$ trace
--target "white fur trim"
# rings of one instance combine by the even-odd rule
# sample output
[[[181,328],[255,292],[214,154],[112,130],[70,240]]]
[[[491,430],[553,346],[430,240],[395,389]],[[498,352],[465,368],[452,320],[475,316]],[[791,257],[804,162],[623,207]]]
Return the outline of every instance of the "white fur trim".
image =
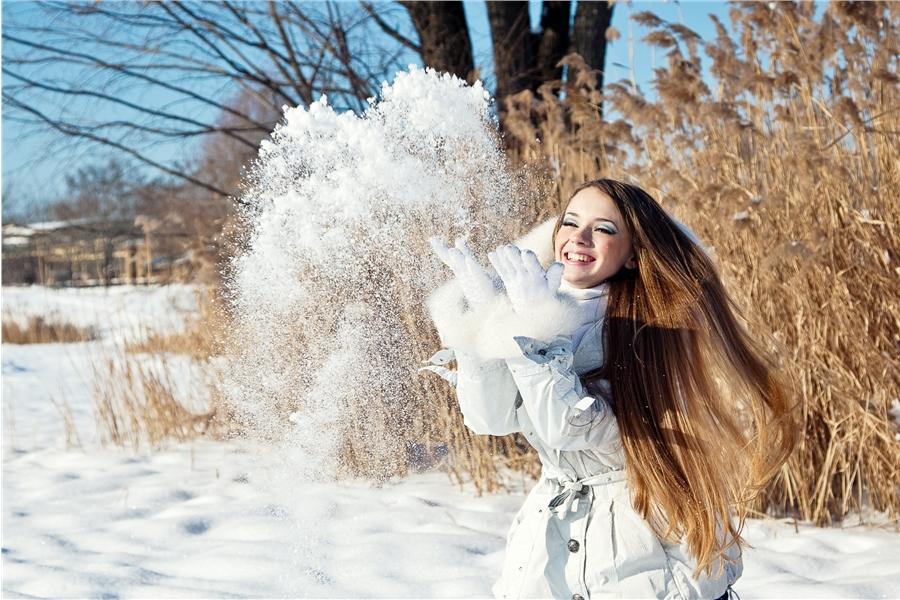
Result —
[[[514,312],[506,296],[501,296],[490,306],[478,333],[475,351],[482,359],[507,358],[521,356],[522,350],[513,338],[522,336],[548,343],[556,336],[574,331],[581,323],[581,316],[578,306],[574,300],[561,296],[530,305],[525,314]]]
[[[475,356],[482,360],[503,359],[522,355],[513,337],[524,336],[548,342],[558,335],[573,331],[580,325],[581,315],[575,300],[562,296],[529,306],[527,314],[515,313],[506,295],[499,295],[490,303],[472,310],[465,311],[462,303],[451,288],[445,285],[428,298],[428,308],[444,346]]]
[[[686,225],[669,213],[669,216],[678,228],[696,245],[706,254],[712,258],[713,256],[710,250],[702,243],[694,232]]]
[[[515,245],[522,249],[526,249],[530,250],[536,254],[542,266],[546,268],[555,260],[554,254],[552,234],[557,218],[550,218],[535,227],[515,242]]]
[[[466,303],[461,289],[456,280],[454,279],[439,287],[426,298],[426,307],[439,334],[443,346],[460,350],[471,352],[474,345],[478,330],[481,325],[480,319],[484,316],[480,311],[466,311]]]
[[[553,329],[545,325],[521,328],[510,316],[514,314],[506,296],[499,296],[488,305],[477,310],[467,310],[462,290],[454,278],[438,288],[426,299],[426,307],[440,335],[443,346],[452,348],[475,355],[483,359],[502,358],[521,354],[512,337],[516,335],[528,335],[529,330],[536,333]],[[518,247],[534,251],[544,268],[553,262],[552,234],[556,219],[552,218],[543,222],[514,242]],[[536,313],[534,317],[535,323],[545,323],[557,317],[564,323],[570,322],[564,316],[552,317],[550,313],[558,314],[562,312],[545,307],[549,311],[547,316]],[[543,338],[539,335],[529,335],[534,337]]]

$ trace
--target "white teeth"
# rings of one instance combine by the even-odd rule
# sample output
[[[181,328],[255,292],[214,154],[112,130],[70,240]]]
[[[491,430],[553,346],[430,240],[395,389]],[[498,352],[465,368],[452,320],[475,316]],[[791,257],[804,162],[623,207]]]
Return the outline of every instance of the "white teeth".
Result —
[[[577,253],[568,253],[567,256],[570,261],[582,262],[586,262],[590,260],[588,256]]]

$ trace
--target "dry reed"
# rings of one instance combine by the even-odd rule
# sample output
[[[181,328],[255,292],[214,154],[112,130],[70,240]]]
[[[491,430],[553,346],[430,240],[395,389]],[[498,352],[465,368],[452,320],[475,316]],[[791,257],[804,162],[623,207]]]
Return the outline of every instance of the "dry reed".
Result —
[[[204,362],[221,353],[220,342],[222,332],[227,325],[227,318],[223,310],[221,295],[221,290],[213,286],[204,286],[197,289],[196,293],[199,312],[181,331],[165,334],[153,333],[143,336],[140,340],[126,344],[126,352],[136,354],[142,353],[149,354],[169,353],[186,355],[198,361]]]
[[[900,141],[900,102],[896,83],[898,5],[879,3],[831,4],[817,20],[813,4],[745,3],[732,8],[733,35],[719,23],[717,39],[703,43],[690,29],[641,12],[635,19],[655,28],[646,40],[668,52],[668,66],[656,72],[654,99],[643,95],[628,82],[614,82],[599,91],[593,72],[576,56],[567,57],[568,82],[548,82],[536,95],[526,92],[507,99],[508,154],[550,199],[531,203],[510,236],[560,209],[573,187],[590,178],[606,176],[637,182],[695,231],[714,254],[727,285],[744,309],[753,332],[771,341],[771,349],[792,381],[803,438],[779,477],[760,497],[757,509],[765,513],[791,514],[823,525],[865,505],[897,517],[900,443],[888,414],[892,400],[900,397],[900,310],[900,237],[897,230]],[[437,349],[437,335],[426,327],[420,296],[401,292],[388,302],[404,307],[403,327],[410,346],[397,351],[411,364],[409,391],[418,412],[414,420],[385,417],[373,425],[370,414],[346,430],[345,471],[361,475],[376,470],[364,446],[373,428],[398,440],[394,447],[447,447],[449,472],[456,481],[471,480],[480,492],[501,489],[506,469],[535,476],[539,467],[533,451],[518,435],[499,438],[473,435],[464,426],[451,388],[432,377],[415,377],[413,366]],[[171,387],[138,367],[108,363],[105,379],[112,386],[98,392],[98,411],[110,441],[129,444],[198,434],[213,422],[212,414],[192,414],[175,401]],[[155,339],[131,350],[180,351],[208,358],[216,335],[197,329],[182,336]],[[404,474],[408,457],[398,457],[381,473]],[[701,49],[712,78],[701,78]],[[219,414],[224,425],[238,432],[242,426]],[[382,404],[395,410],[398,404],[387,398]]]
[[[185,441],[204,435],[220,435],[228,426],[219,413],[220,405],[216,388],[218,381],[217,372],[211,361],[219,352],[217,345],[226,324],[221,308],[221,301],[216,289],[204,287],[196,291],[199,314],[180,332],[166,334],[146,333],[136,342],[120,342],[103,350],[103,358],[93,365],[93,389],[95,416],[103,443],[130,447],[136,450],[146,443],[158,449],[168,440]]]
[[[771,349],[793,382],[802,437],[792,457],[759,500],[757,509],[826,524],[866,505],[897,517],[900,449],[889,414],[892,399],[900,398],[900,265],[900,240],[895,219],[900,212],[900,97],[897,90],[898,4],[874,3],[831,4],[817,21],[812,4],[744,3],[732,8],[733,37],[717,22],[719,36],[704,46],[713,82],[702,79],[695,34],[682,26],[636,15],[655,29],[646,40],[668,50],[668,68],[657,70],[655,100],[642,95],[627,82],[611,83],[601,96],[591,72],[576,55],[568,58],[570,78],[563,101],[556,95],[560,82],[547,84],[536,97],[527,92],[509,99],[510,150],[520,162],[545,169],[557,184],[552,203],[559,208],[575,185],[592,177],[607,176],[637,182],[698,233],[715,254],[725,282],[744,308],[754,333],[771,340]],[[608,117],[601,119],[601,98]]]
[[[174,379],[175,371],[164,354],[151,356],[155,360],[143,361],[124,355],[120,357],[108,357],[94,365],[93,382],[94,410],[102,443],[130,447],[136,451],[146,442],[153,448],[160,448],[166,440],[186,441],[209,432],[214,422],[215,411],[194,411],[188,406],[205,403],[196,398],[196,392],[186,392],[177,385]]]
[[[24,326],[6,314],[2,324],[2,343],[17,344],[70,343],[89,341],[97,338],[97,334],[93,329],[80,327],[69,322],[50,322],[39,316],[31,316]]]
[[[50,399],[63,421],[66,448],[69,449],[77,447],[82,448],[82,443],[75,423],[75,419],[71,407],[65,398],[58,400],[52,397]]]

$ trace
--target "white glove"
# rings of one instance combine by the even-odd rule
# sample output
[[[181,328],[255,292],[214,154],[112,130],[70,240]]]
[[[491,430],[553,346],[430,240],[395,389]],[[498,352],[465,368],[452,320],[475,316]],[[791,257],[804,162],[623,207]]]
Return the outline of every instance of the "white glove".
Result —
[[[553,263],[545,272],[534,252],[528,250],[522,251],[513,244],[499,247],[488,254],[488,258],[504,284],[507,294],[515,312],[524,315],[535,304],[554,300],[557,296],[565,265],[558,262]]]
[[[429,240],[434,252],[442,262],[448,266],[454,274],[470,306],[474,307],[486,304],[498,295],[498,291],[491,277],[476,259],[463,237],[458,238],[454,247],[448,247],[439,237],[434,237]]]

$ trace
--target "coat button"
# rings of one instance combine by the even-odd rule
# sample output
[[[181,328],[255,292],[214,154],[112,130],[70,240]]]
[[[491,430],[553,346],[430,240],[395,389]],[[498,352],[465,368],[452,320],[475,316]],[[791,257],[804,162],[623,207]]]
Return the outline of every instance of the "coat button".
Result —
[[[572,599],[573,600],[584,600],[584,598],[580,595],[576,593],[577,594],[573,594]]]
[[[570,539],[567,544],[568,550],[573,553],[578,552],[580,546],[579,542],[573,539]]]

